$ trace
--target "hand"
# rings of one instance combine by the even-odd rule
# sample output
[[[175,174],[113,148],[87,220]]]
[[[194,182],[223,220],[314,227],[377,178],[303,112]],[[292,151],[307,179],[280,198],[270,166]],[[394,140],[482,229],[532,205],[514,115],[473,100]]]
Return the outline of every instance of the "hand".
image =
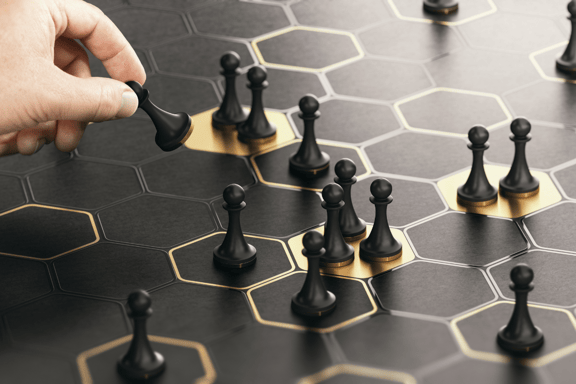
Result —
[[[137,96],[124,82],[134,80],[144,85],[146,76],[143,66],[132,47],[111,20],[98,8],[81,0],[0,0],[0,156],[16,153],[28,155],[33,154],[45,144],[53,141],[60,151],[69,152],[76,148],[88,123],[128,117],[134,114],[138,106]],[[107,71],[113,79],[92,77],[87,53],[75,39],[79,39],[104,65]]]

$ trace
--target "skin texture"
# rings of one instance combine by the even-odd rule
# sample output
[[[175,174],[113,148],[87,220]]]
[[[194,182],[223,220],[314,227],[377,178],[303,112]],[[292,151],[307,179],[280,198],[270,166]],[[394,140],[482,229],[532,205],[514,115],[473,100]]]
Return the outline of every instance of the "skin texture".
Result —
[[[0,156],[18,153],[31,156],[45,144],[54,141],[59,151],[70,152],[76,148],[88,123],[129,117],[136,111],[138,104],[136,95],[124,82],[131,80],[144,84],[146,80],[145,71],[134,50],[123,35],[108,17],[98,8],[81,0],[1,0],[0,5],[0,105]],[[73,39],[78,39],[96,57],[101,60],[112,79],[91,77],[87,52]]]

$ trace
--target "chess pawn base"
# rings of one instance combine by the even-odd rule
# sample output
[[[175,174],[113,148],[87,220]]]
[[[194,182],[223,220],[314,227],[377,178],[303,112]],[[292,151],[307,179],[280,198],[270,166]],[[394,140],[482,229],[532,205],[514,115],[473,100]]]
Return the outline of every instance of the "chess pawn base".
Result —
[[[293,295],[292,300],[291,307],[293,311],[300,315],[307,316],[315,317],[319,317],[327,315],[331,313],[336,307],[336,299],[335,295],[331,292],[327,290],[327,295],[323,297],[319,298],[313,298],[314,305],[312,306],[308,303],[309,299],[303,298],[299,292]]]
[[[290,172],[298,176],[309,178],[315,178],[324,175],[329,172],[330,159],[329,155],[321,151],[321,157],[316,164],[308,165],[301,164],[296,157],[296,153],[292,154],[289,159],[289,166]]]
[[[236,129],[237,126],[247,120],[248,114],[243,110],[244,113],[240,115],[235,119],[226,119],[220,116],[220,110],[216,110],[212,115],[212,124],[214,128],[222,130],[229,130]]]
[[[423,0],[423,6],[424,10],[431,13],[442,14],[446,15],[458,11],[458,2],[451,0]]]
[[[255,247],[250,244],[247,244],[248,247],[242,252],[235,251],[235,255],[234,259],[230,258],[227,253],[223,252],[222,247],[220,246],[215,247],[213,251],[213,259],[216,264],[222,267],[229,268],[234,268],[238,269],[247,267],[252,265],[256,262],[257,256],[257,251]]]
[[[556,68],[561,71],[570,74],[575,75],[576,73],[576,61],[567,61],[562,59],[562,54],[559,54],[556,59]]]
[[[393,243],[388,249],[384,250],[379,250],[369,249],[366,245],[366,239],[360,243],[360,258],[366,261],[371,262],[387,262],[395,260],[402,256],[402,243],[394,239]]]
[[[256,135],[252,133],[242,124],[238,126],[238,140],[244,143],[250,144],[253,143],[261,144],[266,143],[273,141],[276,137],[277,131],[277,126],[273,123],[269,123],[266,130],[260,129]]]
[[[343,236],[346,242],[352,242],[357,241],[366,237],[366,225],[364,221],[365,220],[359,219],[360,223],[364,225],[359,225],[358,231],[344,234],[346,233],[343,232]]]
[[[516,339],[510,338],[506,330],[507,326],[503,326],[498,333],[497,340],[498,344],[503,348],[509,351],[520,353],[526,353],[531,352],[541,347],[544,341],[544,336],[540,328],[534,326],[534,332],[530,335],[526,336],[522,336],[523,341],[520,345]]]
[[[127,364],[126,359],[122,358],[118,361],[117,366],[118,372],[125,378],[129,380],[146,380],[156,376],[163,372],[165,368],[165,361],[163,356],[157,352],[154,352],[154,359],[150,361],[140,362],[140,367],[135,367],[131,365]],[[143,366],[146,369],[142,369]]]
[[[522,191],[520,191],[515,188],[511,187],[506,184],[505,178],[501,178],[499,188],[499,193],[503,196],[510,198],[526,198],[537,195],[539,192],[539,181],[537,178],[533,178],[533,184],[528,188],[522,188]]]
[[[464,184],[457,189],[457,200],[458,204],[466,206],[477,207],[482,207],[490,205],[496,202],[498,195],[498,191],[493,187],[488,196],[483,198],[479,198],[476,196],[470,195],[464,192]]]

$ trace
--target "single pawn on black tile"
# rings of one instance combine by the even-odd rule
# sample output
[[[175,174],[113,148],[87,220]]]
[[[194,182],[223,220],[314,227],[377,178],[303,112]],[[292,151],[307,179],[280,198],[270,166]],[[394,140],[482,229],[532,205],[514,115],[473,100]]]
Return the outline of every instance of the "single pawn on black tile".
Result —
[[[314,121],[320,117],[319,104],[318,100],[313,94],[308,94],[300,99],[299,104],[300,111],[299,116],[304,121],[304,135],[298,151],[290,156],[289,161],[290,171],[298,175],[310,178],[314,178],[326,173],[329,167],[330,157],[327,153],[321,151],[316,141],[314,129]]]
[[[293,295],[291,307],[293,311],[301,315],[317,317],[326,315],[332,312],[336,306],[336,298],[334,294],[326,289],[320,273],[320,261],[325,253],[324,244],[324,238],[318,231],[310,231],[303,236],[303,247],[302,254],[307,258],[308,264],[308,269],[305,281],[301,290],[297,293]]]
[[[499,186],[499,190],[502,195],[513,198],[524,198],[536,195],[539,191],[539,182],[538,178],[532,176],[527,163],[526,152],[526,143],[531,140],[530,129],[531,131],[531,125],[529,121],[522,117],[517,117],[511,124],[511,130],[512,134],[509,139],[514,142],[515,148],[515,152],[513,162],[509,173],[504,177],[500,179]]]
[[[248,85],[252,92],[252,103],[250,113],[246,121],[238,125],[238,139],[243,142],[266,141],[273,138],[277,131],[277,127],[274,123],[270,123],[265,115],[263,101],[263,90],[268,87],[267,76],[267,72],[265,68],[261,66],[253,66],[248,72],[247,76],[250,83]]]
[[[247,243],[243,234],[240,221],[240,213],[246,206],[244,189],[240,186],[236,184],[230,184],[225,189],[223,193],[224,202],[222,206],[228,212],[229,218],[227,232],[222,244],[214,248],[213,253],[213,258],[215,263],[223,267],[230,268],[242,268],[255,264],[257,251],[255,247]]]
[[[148,293],[142,289],[131,293],[128,298],[129,314],[133,321],[133,337],[128,352],[118,360],[117,367],[120,374],[125,378],[129,380],[145,380],[158,375],[164,371],[165,367],[165,361],[163,356],[159,353],[153,350],[148,338],[146,328],[146,321],[152,314],[151,299]]]
[[[174,114],[163,110],[158,107],[149,100],[149,91],[145,89],[136,81],[129,81],[125,83],[137,94],[139,102],[139,108],[143,109],[149,116],[154,124],[157,131],[155,138],[156,144],[164,151],[172,151],[180,147],[189,138],[193,131],[193,122],[191,118],[187,113],[181,112]]]
[[[489,143],[487,143],[489,136],[488,130],[483,126],[479,125],[469,129],[468,137],[470,141],[468,147],[473,153],[473,161],[471,170],[466,183],[458,187],[457,192],[457,200],[459,204],[463,205],[479,207],[490,205],[496,202],[498,193],[497,189],[489,183],[485,172],[483,160],[484,151],[489,148]]]
[[[423,6],[424,10],[431,13],[442,14],[449,14],[458,11],[458,2],[454,0],[423,0]]]
[[[354,248],[350,245],[346,243],[342,234],[339,221],[340,211],[345,204],[343,200],[344,196],[344,190],[337,184],[331,183],[324,187],[322,194],[323,199],[322,206],[327,212],[327,219],[324,228],[324,236],[325,242],[324,246],[326,251],[321,260],[321,265],[325,267],[340,267],[348,265],[354,261]]]
[[[338,161],[335,166],[335,170],[336,176],[333,180],[344,190],[344,206],[341,208],[339,220],[340,228],[343,236],[346,241],[356,241],[366,236],[366,224],[364,220],[360,219],[356,213],[352,202],[351,193],[352,185],[357,182],[357,178],[355,177],[356,169],[356,164],[350,159],[346,158]]]
[[[379,178],[372,182],[370,188],[371,193],[370,202],[375,205],[375,214],[374,225],[369,236],[360,242],[360,257],[364,260],[372,262],[388,262],[402,257],[402,243],[396,239],[391,232],[387,217],[387,206],[394,200],[391,195],[392,187],[391,183],[385,178]]]
[[[574,74],[576,70],[576,0],[571,0],[568,4],[567,8],[570,15],[568,18],[571,23],[571,33],[568,44],[564,52],[556,58],[556,66],[558,70],[571,74]]]
[[[541,330],[533,324],[530,316],[527,301],[528,293],[533,290],[534,286],[532,282],[534,275],[533,270],[527,265],[522,263],[515,266],[511,271],[510,275],[512,282],[509,288],[515,292],[515,304],[512,316],[508,324],[500,329],[497,336],[497,341],[500,346],[507,351],[519,353],[527,353],[536,350],[543,344],[544,336]]]
[[[215,128],[224,129],[236,128],[237,125],[247,120],[248,114],[242,107],[239,101],[236,90],[236,79],[240,74],[239,65],[240,67],[240,57],[235,51],[227,51],[221,58],[220,62],[222,69],[221,73],[225,78],[225,93],[220,108],[212,114],[212,123]]]

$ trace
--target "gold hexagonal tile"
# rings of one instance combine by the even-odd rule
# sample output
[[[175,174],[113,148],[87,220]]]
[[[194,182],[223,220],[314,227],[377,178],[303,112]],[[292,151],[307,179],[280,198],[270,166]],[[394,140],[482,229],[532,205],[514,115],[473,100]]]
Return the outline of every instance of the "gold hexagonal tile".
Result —
[[[327,368],[319,372],[301,379],[297,384],[312,384],[321,383],[334,377],[342,374],[353,376],[369,378],[379,379],[406,384],[417,384],[416,380],[412,375],[403,372],[380,369],[349,364],[339,364]]]
[[[544,48],[534,52],[530,53],[529,57],[531,62],[534,66],[541,77],[546,80],[551,81],[563,83],[569,83],[576,84],[576,79],[569,79],[555,76],[551,76],[547,75],[543,68],[541,67],[536,58],[538,56],[560,48],[565,47],[568,43],[568,41],[564,41],[553,45],[549,47]]]
[[[497,12],[497,8],[493,0],[486,0],[486,1],[490,7],[490,10],[471,16],[462,20],[452,22],[448,21],[437,21],[430,19],[415,17],[411,17],[402,15],[397,7],[395,3],[396,0],[388,0],[388,4],[389,4],[396,17],[402,20],[425,23],[434,23],[449,26],[456,26],[464,24],[478,19],[495,13]]]
[[[193,132],[184,144],[189,149],[212,152],[243,156],[247,156],[277,147],[279,145],[292,140],[296,137],[287,117],[282,112],[265,111],[265,114],[270,122],[276,124],[277,128],[277,134],[271,139],[260,142],[248,143],[244,143],[238,140],[238,133],[236,129],[226,129],[228,130],[217,129],[212,126],[212,114],[219,108],[214,108],[192,116],[194,127]]]
[[[368,278],[402,265],[414,260],[415,256],[414,252],[402,231],[391,227],[392,233],[396,239],[402,243],[403,247],[401,257],[395,260],[389,262],[379,263],[374,262],[372,263],[362,260],[359,255],[361,239],[348,243],[354,247],[355,253],[355,257],[353,262],[347,266],[336,268],[329,268],[321,267],[321,272],[328,275],[332,275],[359,278]],[[289,239],[288,243],[299,267],[304,270],[307,270],[307,260],[302,254],[302,240],[304,233],[293,238]],[[370,234],[373,226],[367,224],[366,237]],[[320,227],[315,229],[322,234],[324,233],[324,227]]]
[[[559,202],[562,198],[550,177],[547,173],[538,171],[531,171],[532,175],[536,177],[540,180],[540,190],[538,194],[530,197],[519,199],[508,198],[499,194],[496,203],[483,207],[470,207],[461,205],[457,201],[457,188],[461,185],[465,183],[471,170],[467,170],[439,181],[437,184],[444,198],[452,210],[506,218],[518,218],[539,210],[543,208]],[[510,168],[501,166],[489,165],[484,166],[488,180],[493,186],[498,187],[500,179],[508,174]]]

